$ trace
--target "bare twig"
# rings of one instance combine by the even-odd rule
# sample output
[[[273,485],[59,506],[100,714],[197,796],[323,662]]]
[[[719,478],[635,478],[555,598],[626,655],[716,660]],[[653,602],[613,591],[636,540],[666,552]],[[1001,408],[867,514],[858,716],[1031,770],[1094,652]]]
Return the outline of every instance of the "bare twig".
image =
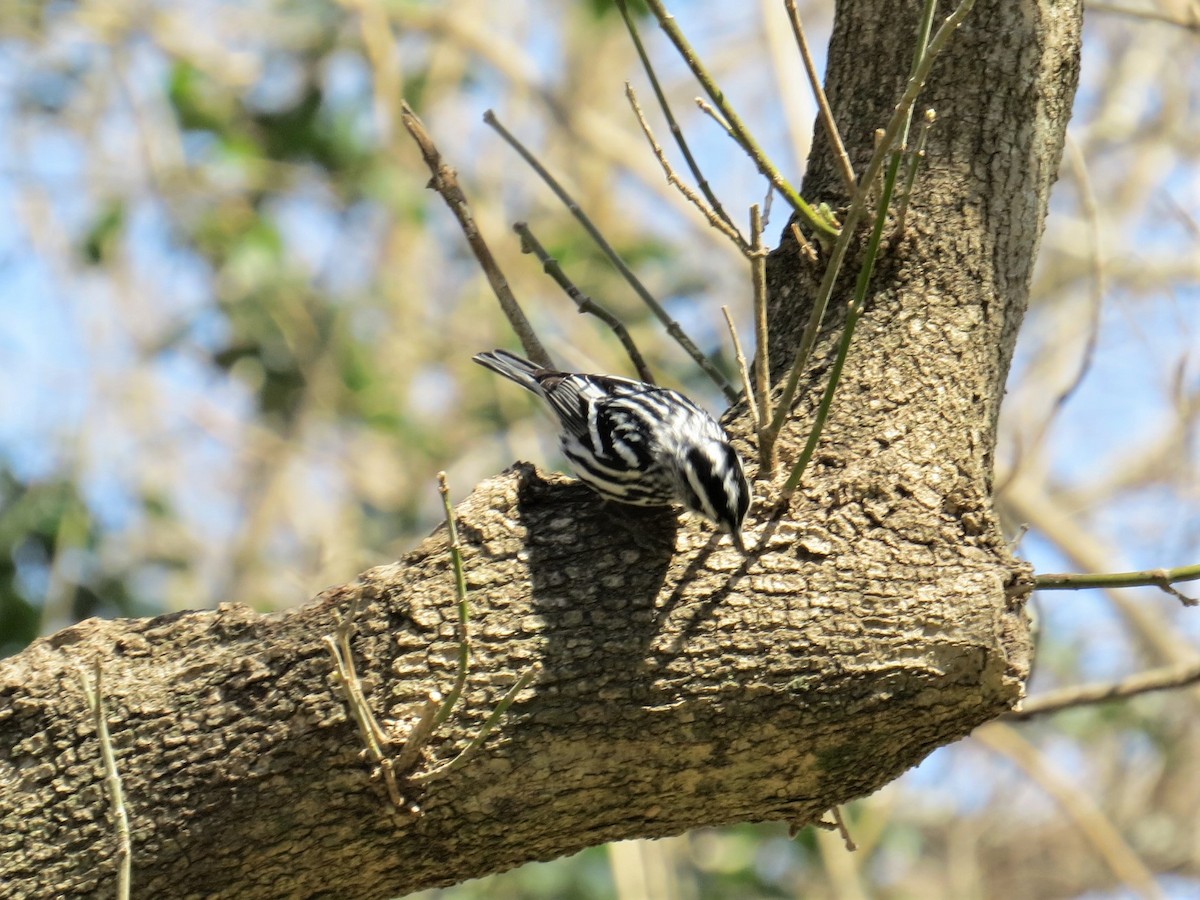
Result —
[[[929,49],[933,21],[936,14],[937,0],[925,0],[922,7],[921,18],[918,29],[918,35],[914,47],[912,66],[910,72],[910,77],[916,72]],[[903,135],[907,139],[907,126]],[[906,146],[902,140],[901,147]]]
[[[731,403],[737,399],[737,392],[712,361],[707,358],[678,324],[649,292],[590,219],[561,185],[525,146],[500,123],[492,110],[487,110],[483,118],[534,170],[566,206],[643,301],[663,324],[666,330],[721,390]]]
[[[813,94],[818,105],[820,119],[826,132],[848,196],[853,195],[857,187],[854,171],[839,132],[812,57],[805,32],[795,0],[785,0],[785,4]]]
[[[1200,606],[1200,600],[1186,596],[1172,586],[1174,583],[1200,580],[1200,564],[1170,569],[1160,569],[1118,573],[1076,574],[1043,574],[1035,576],[1035,590],[1079,590],[1093,588],[1107,588],[1149,586],[1157,587],[1177,598],[1186,606]]]
[[[428,694],[415,723],[411,727],[405,738],[405,742],[394,764],[394,769],[402,773],[409,772],[418,762],[421,750],[425,747],[436,725],[439,710],[443,708],[443,695],[439,692],[433,689]]]
[[[833,820],[828,820],[822,817],[810,823],[813,827],[828,831],[837,831],[842,839],[846,850],[852,852],[856,851],[858,847],[850,835],[839,806],[834,806],[829,810]],[[793,823],[789,826],[788,833],[789,838],[794,838],[805,826],[800,823]]]
[[[813,835],[820,858],[820,866],[827,879],[831,896],[841,900],[870,900],[871,892],[864,883],[871,879],[864,876],[863,868],[872,859],[869,852],[858,853],[849,851],[844,837],[838,833],[837,823],[823,816],[818,822],[819,832]],[[878,808],[875,808],[870,817],[872,825],[877,822]]]
[[[445,472],[438,472],[439,489],[445,513],[455,578],[461,631],[458,671],[454,687],[444,703],[438,708],[437,697],[432,694],[410,739],[419,749],[433,729],[444,722],[450,714],[465,685],[470,657],[468,626],[469,614],[465,576],[456,524]],[[522,675],[497,705],[465,748],[449,762],[431,771],[408,775],[408,781],[417,784],[424,784],[462,765],[479,748],[520,692],[540,670],[540,663],[533,663]]]
[[[898,202],[898,208],[896,217],[895,234],[902,236],[905,232],[906,218],[920,165],[925,157],[925,147],[929,132],[936,120],[936,113],[934,109],[930,108],[925,111],[918,134],[916,145],[909,158],[905,179],[904,191]]]
[[[441,471],[437,473],[438,487],[444,510],[449,539],[449,549],[454,573],[459,621],[459,655],[455,683],[433,722],[434,727],[445,723],[462,693],[469,673],[470,659],[469,607],[461,549],[454,512],[450,499],[446,473]]]
[[[1175,198],[1166,192],[1160,193],[1160,198],[1178,220],[1194,241],[1200,241],[1200,221],[1195,217]]]
[[[764,225],[758,206],[751,206],[751,243],[750,259],[752,276],[756,341],[755,386],[756,399],[753,405],[758,413],[755,422],[762,475],[769,478],[774,474],[776,461],[775,444],[763,441],[761,432],[764,425],[772,420],[769,344],[767,313],[766,260],[767,252],[762,239]]]
[[[1134,675],[1120,681],[1078,686],[1044,693],[1026,700],[1019,707],[1008,714],[1006,718],[1020,720],[1081,706],[1092,705],[1151,692],[1177,688],[1200,682],[1200,661],[1185,665],[1160,667]]]
[[[366,700],[361,683],[356,671],[350,646],[350,639],[355,629],[355,621],[361,596],[361,590],[353,596],[349,608],[339,621],[335,635],[326,635],[323,640],[334,661],[337,680],[345,694],[348,706],[359,730],[367,757],[373,766],[373,778],[382,775],[389,798],[396,807],[415,815],[421,811],[416,805],[407,803],[400,792],[393,763],[388,753],[392,743],[391,737],[382,729]]]
[[[881,194],[873,228],[858,276],[855,292],[847,307],[846,316],[834,361],[805,444],[780,492],[785,500],[797,489],[808,464],[814,454],[832,405],[849,352],[854,332],[864,306],[871,276],[882,238],[901,160],[901,154],[895,152],[881,186]]]
[[[93,718],[106,775],[106,788],[109,795],[111,814],[117,842],[115,857],[117,865],[117,900],[130,900],[132,855],[128,814],[125,804],[121,778],[117,769],[103,701],[102,672],[100,661],[96,659],[93,663],[92,681],[90,685],[86,670],[80,666],[78,673],[87,704]]]
[[[401,120],[417,144],[432,175],[429,186],[441,195],[457,219],[467,240],[527,356],[539,365],[554,369],[554,363],[541,343],[524,313],[480,232],[458,181],[456,171],[446,163],[423,123],[406,102],[401,102]]]
[[[633,18],[629,13],[625,0],[616,0],[616,5],[623,18],[671,132],[699,188],[716,216],[729,228],[736,232],[736,228],[700,170],[692,154],[681,129],[672,112],[657,77],[650,59],[642,43]],[[656,153],[666,169],[666,164],[660,149],[656,147]],[[643,122],[643,128],[649,138],[649,131]],[[639,120],[641,115],[638,110]]]
[[[480,746],[519,693],[541,668],[537,662],[531,665],[499,703],[464,750],[447,764],[426,773],[411,773],[434,730],[449,717],[463,691],[469,670],[470,654],[469,629],[469,608],[464,570],[454,514],[445,473],[438,472],[439,491],[445,511],[459,612],[459,656],[455,682],[450,693],[444,699],[438,691],[429,692],[415,723],[410,728],[400,755],[393,761],[387,754],[394,742],[393,738],[380,727],[364,696],[361,683],[356,673],[349,643],[361,594],[355,595],[347,612],[338,624],[336,636],[325,636],[324,642],[332,655],[337,669],[336,676],[342,686],[366,748],[366,754],[384,778],[390,798],[397,807],[416,815],[422,811],[416,803],[407,803],[400,794],[396,773],[401,772],[409,783],[422,784],[459,766]]]
[[[865,304],[871,277],[878,254],[903,155],[902,149],[907,138],[912,106],[910,102],[905,114],[892,121],[880,135],[872,162],[890,155],[890,160],[881,184],[879,204],[876,210],[874,223],[857,277],[854,296],[847,306],[846,318],[834,361],[806,443],[781,491],[782,498],[786,500],[798,487],[806,467],[815,451],[831,408],[849,352],[854,331]],[[964,15],[975,0],[965,0],[947,19],[932,42],[928,40],[937,0],[925,0],[912,67],[910,86],[923,70],[928,72],[932,57],[949,39],[957,25],[949,27],[956,16]],[[869,165],[852,203],[852,211],[864,195],[870,192],[873,179]]]
[[[541,664],[535,662],[525,671],[500,701],[468,745],[455,757],[445,764],[431,771],[416,774],[409,777],[414,783],[423,784],[440,777],[461,766],[477,751],[498,722],[515,700],[520,691],[524,689],[541,669]]]
[[[722,306],[721,310],[726,322],[731,339],[733,345],[744,392],[754,428],[758,430],[761,420],[760,414],[752,387],[748,368],[741,344],[731,315],[728,306]]]
[[[720,127],[728,134],[731,139],[737,142],[737,135],[727,121],[706,101],[700,97],[696,97],[695,102],[698,108],[707,115]]]
[[[382,757],[392,738],[381,728],[366,702],[349,643],[356,629],[355,621],[361,600],[361,592],[357,592],[352,598],[348,609],[340,619],[334,636],[326,636],[325,643],[331,651],[337,667],[337,673],[341,683],[351,697],[351,710],[357,721],[364,740],[374,755]]]
[[[917,150],[910,155],[905,192],[898,204],[896,234],[902,236],[911,194],[929,130],[936,118],[935,110],[927,109],[922,121]],[[929,49],[933,23],[937,7],[937,0],[924,0],[910,72],[910,76],[919,69]],[[912,113],[910,109],[900,134],[894,154],[892,170],[889,174],[890,189],[894,189],[894,174],[899,156],[909,150],[908,141],[911,127]],[[879,132],[880,141],[884,136]]]
[[[729,124],[733,136],[754,162],[760,171],[774,185],[821,240],[830,240],[837,235],[837,230],[802,198],[797,191],[781,174],[752,136],[694,50],[660,0],[646,0],[648,6],[698,81]]]
[[[773,462],[777,460],[777,443],[787,402],[786,391],[773,417],[765,418],[758,435],[760,458],[765,457]],[[802,343],[811,335],[810,342],[814,341],[820,322],[825,310],[825,304],[815,301],[809,313],[809,319],[803,332]],[[817,251],[804,235],[794,219],[791,223],[791,231],[798,246],[811,262],[817,262],[818,257]],[[792,372],[796,371],[794,363]]]
[[[762,222],[764,231],[769,223],[773,202],[773,198],[776,192],[773,186],[768,183],[764,196],[762,204]]]
[[[1048,764],[1038,750],[1009,725],[994,722],[977,729],[972,736],[993,751],[1009,759],[1054,799],[1119,880],[1146,897],[1160,897],[1161,893],[1153,875],[1109,819],[1085,791],[1078,788]]]
[[[815,263],[818,259],[818,255],[816,250],[803,234],[796,222],[792,220],[790,228],[792,235],[801,251],[810,261]]]
[[[627,352],[641,380],[651,384],[656,383],[648,366],[625,326],[615,315],[577,287],[567,276],[556,259],[549,254],[524,222],[516,222],[512,228],[520,236],[522,252],[534,254],[543,265],[543,271],[555,280],[576,305],[579,312],[593,315],[610,327]]]
[[[1057,550],[1077,571],[1096,572],[1119,555],[1119,551],[1096,534],[1083,527],[1075,516],[1070,515],[1058,495],[1051,495],[1041,481],[1025,473],[1012,482],[1005,496],[1005,507],[1014,520],[1028,523],[1055,546]],[[1184,664],[1196,659],[1195,644],[1167,621],[1166,613],[1161,604],[1145,602],[1123,590],[1111,587],[1103,589],[1106,600],[1121,617],[1127,633],[1136,641],[1139,651],[1173,664]]]
[[[921,91],[936,59],[973,6],[975,0],[962,0],[958,7],[946,18],[926,48],[888,122],[883,139],[876,148],[868,165],[862,176],[830,256],[814,305],[813,312],[803,334],[773,420],[766,428],[772,439],[777,437],[792,407],[801,376],[807,365],[820,323],[859,221],[865,213],[870,187],[879,175],[895,141],[907,127],[912,107]]]
[[[846,845],[846,849],[852,853],[858,849],[858,846],[850,835],[850,829],[846,828],[846,821],[841,816],[841,806],[834,806],[834,808],[829,810],[829,814],[833,816],[833,826],[841,836],[841,840]],[[824,827],[824,820],[817,823]]]
[[[709,205],[686,184],[681,179],[668,161],[662,148],[657,142],[636,97],[636,93],[630,84],[626,81],[626,95],[639,124],[666,176],[668,183],[675,187],[689,202],[700,210],[711,226],[720,231],[733,242],[743,254],[749,253],[749,245],[736,227]]]

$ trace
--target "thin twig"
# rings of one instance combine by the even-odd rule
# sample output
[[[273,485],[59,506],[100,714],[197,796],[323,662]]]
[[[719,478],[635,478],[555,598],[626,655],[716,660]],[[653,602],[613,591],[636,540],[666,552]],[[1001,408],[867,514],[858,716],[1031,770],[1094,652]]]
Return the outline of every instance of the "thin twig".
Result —
[[[752,136],[694,50],[660,0],[646,0],[648,6],[698,81],[729,124],[733,136],[754,162],[762,174],[773,184],[814,231],[820,240],[830,240],[837,236],[837,230],[804,200],[797,191],[781,174]]]
[[[695,97],[694,101],[697,107],[714,121],[718,126],[722,128],[735,143],[737,142],[737,135],[727,121],[706,101],[700,97]]]
[[[790,224],[790,230],[799,248],[809,261],[814,263],[818,261],[818,255],[816,250],[803,234],[799,227],[797,222],[793,221]]]
[[[774,418],[765,430],[773,441],[777,437],[786,417],[790,413],[801,376],[806,368],[822,318],[859,221],[865,212],[870,187],[879,175],[893,143],[907,125],[912,107],[921,91],[936,59],[974,4],[974,0],[962,0],[958,7],[946,18],[928,45],[919,65],[915,69],[884,131],[884,138],[876,148],[868,165],[862,176],[833,249],[814,303],[813,312],[803,334]]]
[[[903,193],[898,202],[896,218],[895,233],[902,236],[905,230],[906,219],[920,165],[925,157],[925,148],[929,132],[936,120],[936,113],[934,109],[928,108],[923,116],[915,147],[909,157],[905,180],[905,185]]]
[[[416,721],[409,730],[400,753],[395,761],[394,768],[401,773],[407,773],[417,764],[421,751],[428,742],[436,723],[439,710],[443,708],[443,697],[439,691],[432,690],[428,694]]]
[[[849,351],[854,331],[864,307],[871,277],[878,254],[903,155],[902,149],[907,138],[912,106],[910,102],[906,114],[893,132],[891,123],[878,139],[876,157],[891,156],[883,179],[873,227],[858,275],[853,299],[847,306],[846,320],[835,360],[806,443],[781,491],[781,497],[786,500],[796,490],[819,441],[832,404]],[[925,0],[913,62],[911,78],[915,79],[923,67],[927,68],[928,56],[934,52],[933,44],[927,41],[937,0]],[[944,35],[947,41],[953,29],[947,30],[950,21],[975,0],[963,0],[963,4],[950,16],[939,31],[935,42]],[[854,200],[855,205],[861,196],[869,191],[873,181],[869,166]]]
[[[926,0],[922,7],[921,17],[918,29],[917,39],[914,45],[913,59],[910,71],[910,77],[916,72],[929,49],[930,39],[934,19],[936,14],[937,4],[936,0]],[[904,135],[907,137],[907,128]],[[905,146],[902,140],[901,147]]]
[[[351,709],[359,723],[360,730],[374,756],[383,757],[392,739],[378,723],[366,701],[349,643],[356,629],[355,621],[361,599],[361,593],[355,593],[346,612],[339,621],[336,631],[336,644],[334,636],[326,636],[325,641],[332,651],[338,670],[338,674],[351,697]]]
[[[877,252],[891,194],[888,183],[884,187],[884,194],[877,213],[876,225],[872,232],[866,261],[860,272],[859,284],[854,297],[847,306],[846,319],[833,364],[804,447],[781,490],[781,499],[786,500],[795,492],[814,453],[829,415],[844,366],[847,359],[854,332],[862,310],[866,287],[861,276],[869,271]]]
[[[902,155],[896,152],[892,157],[883,185],[874,223],[857,281],[854,295],[847,307],[846,318],[833,365],[805,445],[781,491],[781,498],[786,499],[796,490],[814,453],[831,409],[850,348],[855,328],[863,310],[871,276],[878,253]]]
[[[758,206],[753,205],[750,212],[751,224],[751,246],[750,259],[752,275],[754,316],[756,340],[755,385],[756,401],[752,404],[756,411],[755,428],[758,439],[761,475],[769,478],[773,476],[776,462],[775,445],[765,443],[761,438],[762,426],[772,420],[769,342],[767,310],[766,261],[767,251],[763,243],[764,224]]]
[[[625,0],[616,0],[616,4],[628,30],[671,132],[698,186],[717,217],[729,228],[736,232],[736,227],[704,177],[688,146],[682,130],[674,116],[656,75],[654,68],[641,40],[633,18],[629,13]],[[660,161],[667,167],[659,149],[655,153],[660,155]]]
[[[418,751],[434,728],[443,723],[450,714],[465,685],[469,665],[470,653],[468,628],[469,608],[464,570],[454,513],[450,500],[446,472],[438,472],[438,485],[445,513],[455,578],[461,631],[458,672],[454,687],[444,703],[438,708],[438,698],[432,692],[417,726],[412,730]],[[431,771],[409,775],[408,781],[421,785],[460,766],[478,749],[521,691],[540,669],[540,663],[533,663],[506,694],[482,725],[468,745],[451,761]]]
[[[428,772],[415,774],[409,778],[415,783],[422,784],[442,776],[466,762],[483,743],[489,734],[514,701],[518,695],[541,669],[541,664],[535,662],[526,670],[500,701],[468,745],[453,759],[438,768]]]
[[[857,850],[857,846],[851,837],[843,818],[840,806],[835,805],[831,810],[835,825],[844,842],[846,849],[851,852]]]
[[[446,472],[440,471],[437,475],[439,493],[442,501],[449,538],[449,549],[454,573],[459,623],[459,654],[455,682],[433,723],[434,728],[445,722],[451,714],[462,693],[468,676],[470,664],[469,606],[461,549],[454,512],[450,499]]]
[[[750,412],[753,425],[757,432],[760,425],[761,418],[752,386],[745,356],[731,315],[728,306],[722,306],[721,310],[726,322],[733,346],[747,404]]]
[[[845,837],[837,833],[837,823],[824,817],[818,821],[821,829],[829,834],[816,834],[816,849],[820,855],[820,864],[829,884],[830,895],[841,900],[869,900],[871,893],[866,886],[863,868],[872,858],[869,852],[858,853],[848,852]],[[871,817],[872,826],[877,820],[877,815],[874,811]]]
[[[525,146],[500,123],[492,110],[487,110],[483,118],[534,170],[566,206],[643,301],[663,324],[666,330],[721,390],[730,402],[737,401],[737,392],[712,361],[707,358],[678,324],[649,292],[590,219],[561,185]]]
[[[917,38],[915,42],[910,72],[910,77],[918,71],[928,51],[932,29],[937,7],[937,0],[925,0],[922,7]],[[905,195],[898,204],[896,234],[902,235],[912,187],[917,173],[919,159],[923,151],[929,128],[936,117],[936,113],[930,109],[923,118],[918,151],[912,155],[908,172],[907,189]],[[912,117],[911,107],[895,145],[893,164],[897,162],[897,157],[909,150],[909,139]],[[893,190],[895,175],[890,175]],[[882,141],[883,135],[881,131],[878,138]]]
[[[829,139],[848,196],[853,195],[857,187],[857,183],[853,169],[833,116],[810,50],[806,35],[795,0],[785,0],[785,4],[813,94],[818,105],[820,119]]]
[[[382,729],[368,704],[355,668],[349,641],[355,629],[355,621],[362,592],[356,592],[347,611],[338,623],[336,635],[327,635],[322,639],[334,661],[337,678],[346,696],[347,704],[356,723],[368,757],[374,768],[372,773],[374,777],[382,775],[389,798],[396,807],[417,815],[421,810],[414,804],[407,804],[400,792],[393,764],[388,754],[392,742],[390,736]]]
[[[104,706],[101,663],[98,658],[93,663],[92,684],[89,684],[87,673],[83,667],[79,667],[78,674],[88,707],[93,717],[106,775],[106,787],[109,795],[111,814],[116,835],[117,889],[118,900],[130,900],[132,855],[128,814],[125,804],[121,778],[117,769]]]
[[[1077,571],[1098,571],[1119,553],[1117,549],[1108,544],[1096,533],[1084,528],[1063,504],[1058,495],[1051,496],[1041,478],[1026,474],[1014,480],[1005,496],[1005,507],[1014,521],[1030,523]],[[1125,632],[1135,641],[1138,651],[1173,664],[1181,664],[1194,660],[1197,652],[1194,642],[1166,623],[1160,604],[1149,604],[1119,589],[1107,588],[1103,591],[1107,602],[1121,615]],[[1043,602],[1058,602],[1042,593]]]
[[[549,254],[533,234],[525,222],[516,222],[512,228],[521,238],[522,253],[532,253],[542,263],[543,271],[555,280],[576,305],[579,312],[593,315],[610,327],[627,352],[640,380],[651,384],[655,383],[652,373],[625,326],[615,315],[577,287],[567,276],[556,259]]]
[[[417,144],[432,175],[429,187],[441,195],[457,219],[469,244],[526,354],[533,362],[548,368],[554,368],[553,362],[538,338],[481,234],[458,181],[456,172],[445,161],[423,123],[406,102],[401,102],[401,120]]]
[[[851,837],[842,815],[840,807],[835,805],[829,811],[832,816],[832,821],[820,818],[811,823],[814,827],[829,831],[838,831],[846,850],[850,852],[856,851],[858,847]],[[794,838],[803,827],[794,822],[789,828],[789,837]]]
[[[917,40],[914,46],[912,66],[910,76],[917,70],[929,49],[930,39],[934,19],[938,3],[926,1],[922,8],[921,19],[919,24]]]
[[[777,461],[777,442],[781,427],[787,399],[786,392],[775,412],[774,417],[766,417],[759,431],[758,439],[760,458]],[[809,314],[809,319],[804,330],[801,345],[811,335],[814,342],[820,320],[824,316],[825,304],[814,302]],[[792,234],[799,248],[811,262],[815,263],[818,259],[817,251],[804,235],[797,222],[793,220],[790,225]],[[792,371],[796,371],[794,362]]]
[[[749,253],[749,245],[735,226],[708,204],[679,177],[667,159],[663,150],[656,140],[639,104],[635,92],[630,83],[626,82],[626,95],[641,128],[667,178],[668,183],[675,187],[688,201],[699,209],[711,225],[731,240],[743,254]]]
[[[850,835],[850,829],[846,828],[846,821],[841,816],[841,806],[833,806],[829,810],[829,814],[833,816],[833,822],[828,822],[822,818],[813,823],[816,827],[825,829],[829,832],[838,832],[848,851],[852,853],[858,849],[858,845],[854,844],[854,840]]]
[[[1151,692],[1183,687],[1200,681],[1200,661],[1185,665],[1161,667],[1134,675],[1120,681],[1079,686],[1052,691],[1028,699],[1007,715],[1007,719],[1024,720],[1032,717],[1086,705],[1092,705]]]
[[[1067,573],[1059,574],[1054,573],[1037,575],[1035,581],[1035,590],[1079,590],[1093,588],[1113,588],[1147,586],[1157,587],[1177,598],[1186,606],[1200,606],[1200,600],[1189,597],[1172,587],[1174,583],[1200,580],[1200,564],[1170,569],[1160,569],[1131,572],[1086,574]]]
[[[1153,875],[1109,819],[1085,791],[1077,787],[1049,764],[1032,744],[1027,741],[1011,726],[996,721],[977,729],[972,736],[993,751],[1012,761],[1054,799],[1109,867],[1119,881],[1126,884],[1146,897],[1160,897],[1161,893]]]

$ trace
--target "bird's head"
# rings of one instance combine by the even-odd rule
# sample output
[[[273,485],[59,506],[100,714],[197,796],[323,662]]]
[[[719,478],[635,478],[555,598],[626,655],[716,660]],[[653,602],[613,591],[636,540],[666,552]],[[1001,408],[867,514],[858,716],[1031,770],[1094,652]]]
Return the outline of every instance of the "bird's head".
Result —
[[[751,503],[751,491],[737,452],[727,441],[709,440],[697,443],[688,448],[681,462],[680,480],[681,496],[687,508],[704,516],[730,534],[735,544],[744,553],[745,549],[741,533],[742,524]]]

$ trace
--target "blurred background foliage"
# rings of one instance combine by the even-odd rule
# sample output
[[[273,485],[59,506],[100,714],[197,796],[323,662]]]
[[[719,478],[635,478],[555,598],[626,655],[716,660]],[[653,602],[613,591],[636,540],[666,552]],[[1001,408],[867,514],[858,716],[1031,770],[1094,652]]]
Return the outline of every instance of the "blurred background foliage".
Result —
[[[538,153],[703,348],[727,358],[718,307],[730,303],[749,337],[746,262],[669,189],[624,103],[625,79],[650,96],[620,19],[606,0],[422,3],[399,0],[12,0],[0,6],[0,644],[5,654],[86,616],[146,615],[234,600],[277,610],[401,555],[440,522],[433,473],[446,468],[456,497],[518,457],[555,465],[555,443],[527,399],[469,363],[471,352],[515,342],[396,115],[402,95],[420,112],[461,177],[491,248],[556,357],[584,369],[629,373],[618,343],[592,319],[583,318],[519,248],[510,224],[524,219],[577,283],[623,317],[656,371],[719,410],[720,397],[652,321],[563,208],[480,119],[488,107]],[[1197,499],[1200,315],[1200,41],[1195,0],[1162,1],[1143,18],[1097,3],[1088,14],[1082,84],[1003,415],[996,486],[1014,537],[1039,570],[1112,570],[1180,565],[1200,559]],[[1200,694],[1193,688],[1007,726],[939,752],[917,770],[846,812],[859,851],[848,855],[836,834],[810,830],[789,841],[782,825],[745,826],[601,848],[428,895],[450,898],[1035,897],[1200,894]],[[674,11],[770,154],[797,178],[807,153],[814,114],[780,3],[679,2]],[[1197,658],[1200,615],[1153,591],[1039,596],[1039,647],[1031,693]],[[648,45],[707,177],[730,210],[764,201],[765,184],[690,101],[698,91],[648,22]],[[815,48],[825,45],[833,9],[819,0],[799,4]],[[786,225],[780,203],[768,239]]]

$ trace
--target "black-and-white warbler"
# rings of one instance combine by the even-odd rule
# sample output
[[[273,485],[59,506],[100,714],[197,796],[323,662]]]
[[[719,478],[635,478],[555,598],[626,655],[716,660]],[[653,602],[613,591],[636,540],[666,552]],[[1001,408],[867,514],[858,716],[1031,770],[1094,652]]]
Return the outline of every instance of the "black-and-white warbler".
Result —
[[[602,496],[623,503],[645,506],[661,506],[678,503],[708,519],[730,534],[736,546],[745,553],[741,530],[752,496],[739,458],[723,428],[713,417],[678,392],[637,381],[613,376],[568,373],[546,369],[502,349],[475,355],[473,360],[543,398],[559,420],[561,448],[577,477]]]

